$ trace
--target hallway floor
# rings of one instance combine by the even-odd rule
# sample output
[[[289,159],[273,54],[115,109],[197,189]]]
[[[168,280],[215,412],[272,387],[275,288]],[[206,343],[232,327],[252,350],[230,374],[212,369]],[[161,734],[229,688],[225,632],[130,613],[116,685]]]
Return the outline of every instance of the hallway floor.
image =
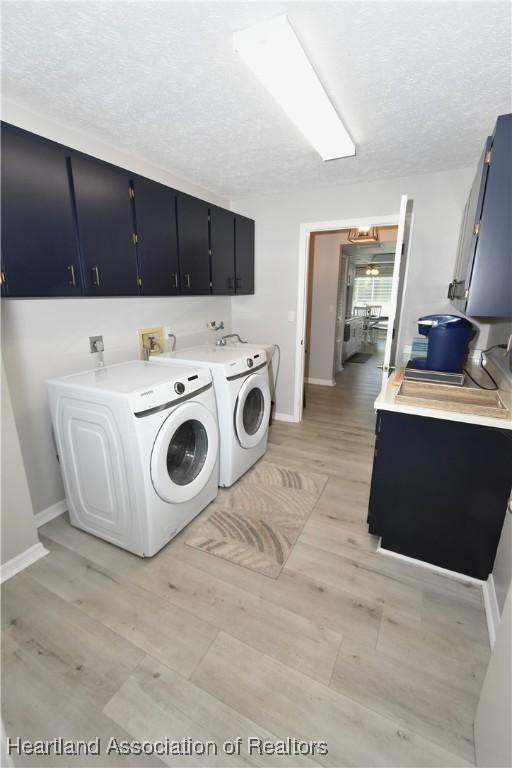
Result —
[[[240,757],[163,758],[169,765],[209,765],[452,766],[474,763],[472,722],[490,651],[480,588],[376,553],[376,540],[368,535],[365,523],[374,439],[373,403],[381,383],[374,357],[365,364],[347,364],[333,387],[308,386],[305,418],[301,424],[273,423],[266,458],[284,466],[328,474],[329,480],[278,580],[271,579],[185,545],[185,531],[152,560],[142,560],[70,526],[65,515],[39,529],[51,554],[3,585],[3,720],[9,736],[28,738],[101,738],[103,750],[109,737],[132,739],[191,738],[217,741],[251,736],[274,740],[289,737],[328,742],[328,755],[311,757],[249,757],[244,745]],[[80,759],[86,765],[157,765],[158,758],[118,757]],[[15,765],[72,765],[77,759],[17,758]]]

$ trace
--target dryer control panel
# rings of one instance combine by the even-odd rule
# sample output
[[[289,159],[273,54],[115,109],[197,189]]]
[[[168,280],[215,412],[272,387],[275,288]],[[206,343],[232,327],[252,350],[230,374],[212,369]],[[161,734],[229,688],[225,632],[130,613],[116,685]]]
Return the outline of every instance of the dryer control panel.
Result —
[[[168,405],[172,405],[179,401],[184,401],[193,397],[197,392],[212,384],[211,375],[209,369],[191,369],[177,366],[169,371],[169,380],[165,382],[132,394],[130,399],[133,412],[138,415],[144,412]]]
[[[262,348],[262,350],[251,351],[249,354],[245,355],[239,359],[226,364],[226,377],[229,379],[240,376],[244,374],[252,372],[267,364],[267,357],[265,352]]]

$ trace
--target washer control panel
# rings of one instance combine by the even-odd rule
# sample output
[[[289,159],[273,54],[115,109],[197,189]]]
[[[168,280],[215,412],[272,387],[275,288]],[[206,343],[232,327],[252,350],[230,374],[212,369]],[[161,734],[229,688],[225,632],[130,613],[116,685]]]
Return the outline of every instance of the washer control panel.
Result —
[[[177,365],[173,371],[169,371],[169,377],[165,383],[159,383],[152,388],[148,388],[133,394],[131,398],[133,413],[138,414],[163,406],[169,405],[185,396],[193,397],[194,393],[212,383],[210,371],[206,368],[198,369]],[[165,370],[162,365],[161,370]]]

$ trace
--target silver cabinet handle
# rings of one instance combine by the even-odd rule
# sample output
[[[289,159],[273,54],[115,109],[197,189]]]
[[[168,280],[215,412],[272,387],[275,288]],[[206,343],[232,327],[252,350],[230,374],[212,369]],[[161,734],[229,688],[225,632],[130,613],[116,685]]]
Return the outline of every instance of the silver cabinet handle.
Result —
[[[234,289],[235,287],[235,278],[233,277],[229,277],[228,280],[228,289]]]
[[[69,277],[68,284],[73,287],[76,287],[76,283],[74,267],[73,264],[72,264],[67,267],[67,269],[69,273]]]
[[[179,273],[175,272],[171,275],[173,282],[173,283],[172,287],[177,288],[178,288],[178,274]]]
[[[94,276],[93,279],[93,285],[97,287],[100,287],[100,282],[99,271],[97,266],[93,266],[95,267],[91,267],[91,272],[92,270]]]
[[[185,274],[186,284],[186,288],[190,289],[191,285],[190,278],[190,274],[188,273]]]

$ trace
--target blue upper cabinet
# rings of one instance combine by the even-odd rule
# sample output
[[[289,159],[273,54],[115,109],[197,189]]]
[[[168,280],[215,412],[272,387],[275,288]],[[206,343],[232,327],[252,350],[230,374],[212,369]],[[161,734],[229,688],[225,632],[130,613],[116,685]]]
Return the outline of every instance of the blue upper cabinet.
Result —
[[[450,284],[448,295],[456,307],[471,317],[512,317],[512,230],[511,226],[512,196],[512,113],[498,117],[493,135],[486,142],[466,208],[459,244],[459,252],[455,280]]]
[[[2,235],[1,292],[5,297],[98,296],[243,294],[254,292],[254,222],[199,199],[13,126],[2,123]]]
[[[249,294],[254,294],[254,262],[255,224],[253,220],[237,214],[235,217],[235,252],[236,294],[240,295]]]
[[[210,256],[209,233],[209,208],[208,203],[184,193],[177,193],[177,211],[179,256],[181,279],[181,293],[186,294],[210,294]]]
[[[68,161],[64,147],[2,122],[2,158],[1,171],[2,193],[2,286],[4,295],[15,297],[48,296],[76,296],[82,294],[82,282],[77,238],[71,197]]]
[[[138,261],[140,281],[140,291],[142,295],[171,295],[180,293],[176,212],[176,194],[174,190],[158,183],[136,175],[133,182]]]
[[[210,226],[212,294],[230,295],[235,293],[235,215],[230,211],[214,206],[210,206]]]
[[[124,296],[137,295],[139,291],[135,244],[136,240],[131,195],[131,181],[129,172],[96,159],[79,153],[73,153],[71,163],[79,234],[83,263],[85,287],[87,295],[108,296]]]
[[[465,207],[460,234],[456,269],[454,279],[449,288],[449,297],[456,308],[463,312],[465,311],[467,302],[466,290],[470,283],[480,220],[482,215],[482,209],[491,153],[492,137],[487,137],[477,168],[472,187]]]

